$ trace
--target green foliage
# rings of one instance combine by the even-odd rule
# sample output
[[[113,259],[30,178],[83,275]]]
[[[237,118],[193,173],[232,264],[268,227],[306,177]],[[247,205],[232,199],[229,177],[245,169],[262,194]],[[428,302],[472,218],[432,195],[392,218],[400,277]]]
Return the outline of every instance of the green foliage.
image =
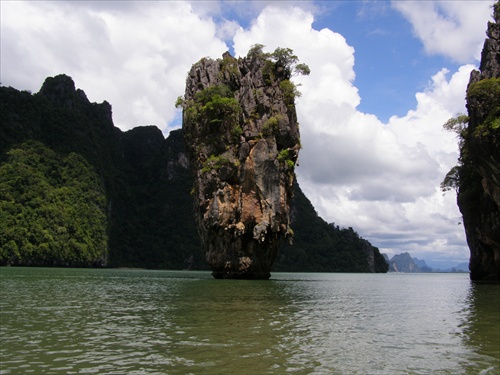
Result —
[[[375,256],[375,272],[387,272],[388,266],[378,249],[371,246],[367,241],[363,239],[351,228],[341,228],[333,224],[328,224],[318,216],[311,203],[303,193],[297,183],[294,183],[294,197],[291,203],[292,220],[291,225],[295,230],[293,245],[282,245],[278,253],[273,269],[274,271],[295,272],[370,272],[366,251],[373,251]]]
[[[303,63],[299,63],[298,57],[294,54],[292,49],[277,47],[273,53],[263,53],[264,44],[255,44],[250,49],[247,55],[250,58],[259,57],[264,59],[264,63],[263,74],[268,84],[272,84],[276,80],[280,83],[280,87],[285,97],[285,101],[288,106],[292,105],[294,99],[300,95],[296,85],[292,82],[290,80],[293,75],[310,75],[310,70],[309,66]]]
[[[450,119],[443,125],[443,128],[448,131],[451,131],[456,133],[460,136],[467,126],[469,121],[469,117],[465,114],[459,113],[457,116]]]
[[[302,63],[295,65],[295,73],[301,75],[309,75],[311,71],[310,70],[309,66],[303,63]]]
[[[107,254],[106,213],[106,198],[99,178],[91,166],[80,155],[72,153],[65,157],[60,156],[39,142],[24,143],[8,152],[8,160],[0,166],[0,208],[2,225],[0,229],[0,264],[67,265],[99,265],[104,262]]]
[[[182,269],[194,267],[198,269],[207,268],[192,215],[192,199],[189,195],[193,177],[180,156],[185,153],[182,132],[173,130],[166,141],[157,127],[139,127],[124,133],[112,125],[109,103],[89,103],[83,95],[67,92],[61,98],[57,92],[31,94],[0,86],[0,163],[2,184],[5,188],[5,169],[10,165],[8,151],[15,153],[26,140],[36,140],[55,153],[56,159],[45,157],[36,159],[36,167],[21,175],[24,168],[15,168],[11,174],[18,183],[0,191],[0,232],[11,237],[5,244],[2,237],[0,248],[0,259],[10,259],[11,264],[58,266],[101,266],[103,261],[89,260],[83,263],[78,260],[86,258],[78,256],[85,248],[88,254],[93,246],[78,239],[79,233],[90,233],[79,219],[88,222],[80,213],[85,214],[86,208],[80,208],[78,201],[96,189],[82,188],[83,194],[69,194],[75,187],[68,182],[71,176],[86,178],[86,168],[79,167],[62,170],[62,160],[69,157],[68,162],[73,163],[71,153],[78,154],[99,177],[99,185],[105,195],[103,210],[106,221],[95,227],[95,244],[101,233],[108,237],[106,251],[106,266]],[[36,182],[37,189],[30,190],[34,196],[26,205],[13,199],[22,193],[16,190],[26,185],[23,180]],[[47,241],[34,243],[28,235],[32,228],[27,223],[36,220],[43,224],[32,227],[38,238],[43,238],[44,230],[48,231]],[[65,236],[69,237],[65,249],[77,255],[55,256],[63,246],[54,245]],[[59,197],[59,204],[38,204],[54,197]],[[30,254],[41,254],[42,249],[45,254],[54,254],[43,258],[23,255]],[[54,208],[62,205],[66,213],[63,217]],[[6,219],[15,220],[19,213],[19,225]],[[64,185],[59,184],[64,174]],[[68,221],[74,223],[71,227],[67,226]],[[40,178],[37,172],[43,172]]]
[[[486,139],[490,137],[498,137],[500,133],[500,78],[493,78],[489,79],[484,79],[470,84],[467,91],[467,99],[468,105],[474,108],[475,113],[473,124],[468,115],[459,114],[455,117],[448,120],[443,126],[446,130],[458,133],[460,153],[459,164],[451,169],[447,174],[441,184],[441,190],[444,192],[454,189],[458,192],[461,187],[468,186],[471,175],[475,173],[473,166],[469,165],[471,162],[471,143],[475,140]]]
[[[469,120],[469,118],[466,114],[459,113],[454,117],[449,119],[443,126],[444,129],[448,131],[454,132],[458,135],[459,139],[459,147],[462,151],[467,132],[467,128]],[[453,190],[458,191],[460,183],[460,172],[462,168],[462,161],[460,160],[458,165],[451,168],[451,169],[446,175],[440,185],[440,188],[443,193]]]
[[[175,104],[175,108],[182,108],[184,104],[184,98],[181,96],[179,96],[176,100]]]
[[[295,168],[295,163],[292,159],[290,154],[290,150],[288,149],[282,149],[278,154],[277,158],[280,163],[288,168],[290,168],[293,170],[294,166]]]
[[[295,98],[301,96],[301,94],[297,87],[292,81],[288,80],[284,80],[280,82],[280,88],[283,94],[284,101],[288,108],[293,108],[295,103]]]
[[[274,61],[275,65],[275,69],[279,77],[282,77],[282,79],[289,80],[293,74],[309,75],[310,71],[309,67],[303,63],[299,64],[298,62],[299,60],[297,56],[293,54],[293,50],[289,48],[284,48],[278,47],[274,52],[270,54],[270,58]]]
[[[217,127],[222,126],[228,126],[236,135],[239,131],[236,129],[239,125],[239,119],[241,112],[241,108],[238,101],[234,97],[232,91],[225,85],[222,84],[208,87],[196,93],[193,100],[189,101],[183,101],[184,113],[184,120],[189,123],[193,124],[199,124],[203,123]]]
[[[206,173],[213,169],[218,170],[224,166],[225,165],[231,164],[230,160],[228,158],[221,155],[211,155],[203,164],[202,173]]]
[[[262,129],[262,134],[265,138],[266,137],[270,136],[276,133],[279,129],[279,121],[281,120],[282,116],[283,115],[278,114],[273,116],[272,116],[263,124]]]
[[[493,6],[493,19],[498,23],[500,23],[500,1],[497,0]]]
[[[184,161],[185,153],[182,130],[172,131],[166,141],[156,127],[142,127],[126,132],[113,127],[108,104],[83,103],[71,96],[72,106],[64,106],[68,101],[66,97],[55,103],[41,93],[33,95],[0,86],[0,257],[2,264],[70,266],[100,266],[105,256],[109,266],[180,269],[185,268],[206,269],[193,217],[191,191],[193,178]],[[292,225],[295,230],[295,246],[280,249],[275,271],[328,271],[357,272],[367,270],[366,256],[362,253],[366,244],[351,228],[343,229],[324,223],[297,185],[292,203]],[[199,95],[189,103],[181,98],[178,104],[198,117],[203,108],[216,94],[220,97],[206,110],[224,110],[224,101],[218,99],[234,97],[229,88],[219,87]],[[211,160],[215,168],[234,168],[235,164],[222,155]],[[269,119],[270,128],[278,125],[279,117]],[[238,135],[242,129],[227,127],[230,134]],[[283,153],[281,157],[287,164],[292,161]],[[376,264],[381,260],[377,251]]]
[[[278,158],[277,156],[278,161],[283,162],[289,158],[289,150],[287,149],[282,149],[278,154]]]
[[[497,133],[500,126],[500,78],[490,78],[481,80],[470,85],[467,92],[467,101],[470,103],[477,103],[477,107],[483,114],[483,120],[481,124],[477,125],[473,132],[473,136],[480,137],[485,137]]]
[[[222,97],[216,94],[217,95],[212,96],[210,101],[207,102],[201,109],[201,115],[208,120],[209,123],[219,125],[225,122],[232,124],[237,124],[241,110],[240,106],[238,102],[235,98]]]
[[[243,131],[242,127],[238,124],[235,124],[231,130],[231,134],[235,142],[239,141],[240,137],[243,135]]]
[[[460,180],[460,174],[461,166],[457,165],[452,168],[446,175],[443,181],[441,182],[440,187],[441,191],[445,192],[449,191],[453,189],[456,191],[458,191]]]
[[[228,54],[224,55],[222,60],[220,60],[221,71],[222,75],[226,74],[227,73],[231,77],[239,76],[240,74],[238,66],[238,60]]]
[[[222,84],[218,85],[210,86],[196,93],[194,98],[196,103],[201,107],[212,101],[215,97],[222,98],[233,98],[233,92],[225,85]]]
[[[263,52],[263,48],[266,46],[262,44],[255,44],[253,45],[252,45],[247,54],[248,59],[249,58],[258,57],[268,57],[266,56],[268,55]]]

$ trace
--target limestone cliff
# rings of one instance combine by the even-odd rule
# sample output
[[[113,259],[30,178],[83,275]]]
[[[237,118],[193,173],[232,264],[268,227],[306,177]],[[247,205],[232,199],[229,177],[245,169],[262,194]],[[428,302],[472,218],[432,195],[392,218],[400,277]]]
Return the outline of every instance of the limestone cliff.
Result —
[[[393,256],[389,261],[388,259],[389,267],[389,272],[398,272],[411,273],[415,273],[426,272],[421,269],[415,260],[419,260],[416,258],[412,258],[408,252],[404,252],[406,253],[397,254]]]
[[[500,281],[500,24],[500,3],[496,2],[494,6],[494,22],[488,22],[487,38],[484,44],[480,67],[480,71],[472,71],[467,91],[468,125],[461,134],[462,138],[461,153],[461,165],[459,177],[458,204],[463,216],[465,230],[471,254],[469,267],[471,279],[475,281],[495,280]]]
[[[47,78],[42,88],[43,94],[20,91],[13,88],[0,86],[0,265],[74,266],[85,267],[104,265],[114,267],[133,267],[163,269],[208,269],[192,212],[192,196],[193,176],[190,169],[182,130],[171,131],[165,140],[160,130],[153,126],[143,126],[124,132],[113,126],[110,105],[106,102],[99,104],[89,102],[84,92],[75,88],[73,80],[65,75]],[[295,180],[290,210],[291,224],[295,231],[293,246],[283,243],[272,269],[285,272],[387,272],[387,264],[378,251],[352,229],[328,223],[321,219]],[[106,235],[109,240],[100,255],[90,248]],[[97,254],[94,261],[85,255]]]
[[[290,80],[293,69],[299,67],[296,57],[288,49],[277,49],[274,54],[264,54],[261,46],[257,45],[243,58],[237,59],[226,53],[218,60],[204,58],[192,66],[187,79],[184,98],[179,103],[183,108],[183,129],[191,166],[195,176],[195,216],[207,260],[216,278],[241,278],[268,279],[280,238],[291,238],[289,210],[295,166],[300,148],[299,129],[294,102],[297,88]]]

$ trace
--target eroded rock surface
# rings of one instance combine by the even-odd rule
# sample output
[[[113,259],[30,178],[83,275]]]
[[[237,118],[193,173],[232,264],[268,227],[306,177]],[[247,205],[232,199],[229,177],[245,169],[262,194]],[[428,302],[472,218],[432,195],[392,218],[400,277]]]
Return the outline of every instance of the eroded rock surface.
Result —
[[[500,24],[500,5],[498,1],[494,6],[494,22],[489,22],[487,32],[488,38],[484,44],[480,67],[480,71],[472,70],[467,92],[467,106],[469,118],[468,126],[463,134],[463,143],[461,149],[461,160],[463,164],[460,173],[460,181],[458,199],[458,204],[463,216],[467,240],[471,254],[469,267],[471,279],[475,281],[500,281]]]
[[[253,48],[246,57],[236,59],[226,52],[220,60],[205,58],[192,66],[187,79],[185,94],[181,104],[183,108],[183,129],[191,167],[195,175],[195,216],[207,260],[216,278],[234,278],[265,279],[269,277],[280,239],[291,239],[289,210],[295,166],[300,148],[299,131],[294,102],[296,88],[290,80],[293,66],[263,53],[261,48]]]

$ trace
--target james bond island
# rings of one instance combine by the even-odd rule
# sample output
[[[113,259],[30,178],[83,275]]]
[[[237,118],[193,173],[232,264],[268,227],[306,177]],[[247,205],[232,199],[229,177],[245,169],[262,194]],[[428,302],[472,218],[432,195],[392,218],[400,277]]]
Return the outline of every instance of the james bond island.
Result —
[[[23,266],[90,267],[124,267],[156,269],[183,269],[202,270],[209,269],[194,219],[192,190],[194,182],[181,129],[171,131],[166,140],[157,126],[139,126],[124,132],[113,125],[111,107],[106,101],[100,104],[90,102],[82,89],[77,89],[71,77],[63,74],[47,78],[39,92],[34,94],[9,87],[0,87],[0,224],[0,250],[0,265]],[[293,246],[283,243],[272,267],[277,272],[387,272],[388,264],[377,248],[359,236],[353,228],[342,228],[319,217],[312,205],[295,180],[289,214],[294,234]],[[293,166],[285,147],[278,156],[278,162]],[[217,167],[216,158],[209,161]]]
[[[195,216],[205,255],[215,278],[268,279],[281,239],[291,240],[293,232],[290,226],[290,203],[294,178],[294,171],[300,147],[299,126],[295,109],[295,98],[299,93],[295,84],[290,80],[293,74],[309,74],[309,67],[298,63],[298,59],[290,49],[279,48],[269,54],[262,51],[263,45],[254,45],[245,58],[234,58],[227,52],[218,60],[204,58],[192,66],[187,79],[184,98],[179,98],[177,104],[183,108],[183,130],[194,179]]]

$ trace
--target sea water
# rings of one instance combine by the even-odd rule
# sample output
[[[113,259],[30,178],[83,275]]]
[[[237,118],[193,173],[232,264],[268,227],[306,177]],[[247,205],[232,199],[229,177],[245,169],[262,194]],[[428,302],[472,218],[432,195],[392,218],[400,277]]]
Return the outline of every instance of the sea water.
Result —
[[[0,374],[500,374],[500,285],[471,284],[468,274],[393,274],[273,273],[270,281],[214,280],[208,272],[94,269],[21,268],[3,267],[0,271]]]

